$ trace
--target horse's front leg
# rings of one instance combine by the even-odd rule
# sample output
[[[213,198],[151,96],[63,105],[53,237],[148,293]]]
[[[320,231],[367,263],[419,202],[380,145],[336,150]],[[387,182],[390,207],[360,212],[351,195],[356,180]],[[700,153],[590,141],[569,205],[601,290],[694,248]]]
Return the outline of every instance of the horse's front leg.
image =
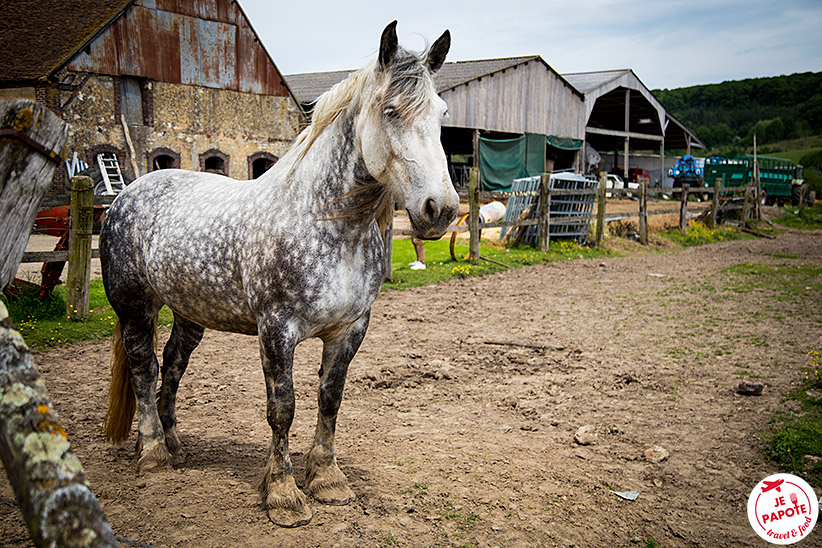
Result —
[[[318,393],[318,420],[313,445],[308,455],[306,467],[306,480],[308,493],[320,502],[336,505],[344,505],[354,500],[355,496],[349,487],[345,476],[337,465],[334,441],[336,422],[349,364],[358,350],[366,332],[369,321],[369,312],[343,330],[323,338],[324,346]]]
[[[259,487],[263,503],[267,507],[269,519],[274,523],[284,527],[295,527],[308,524],[312,517],[312,512],[308,505],[306,496],[296,485],[293,475],[292,466],[289,454],[288,437],[295,410],[295,398],[292,375],[294,351],[297,340],[295,335],[284,325],[269,322],[259,326],[261,356],[266,385],[267,399],[267,419],[272,431],[272,440],[267,464]]]

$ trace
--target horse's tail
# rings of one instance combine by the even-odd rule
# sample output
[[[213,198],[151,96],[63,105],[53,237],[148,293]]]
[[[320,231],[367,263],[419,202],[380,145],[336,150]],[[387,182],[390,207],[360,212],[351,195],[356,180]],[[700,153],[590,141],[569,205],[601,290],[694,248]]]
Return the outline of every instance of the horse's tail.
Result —
[[[136,397],[132,386],[127,357],[122,339],[122,332],[120,320],[116,317],[112,340],[111,375],[109,390],[109,406],[104,421],[104,433],[107,440],[116,444],[125,441],[129,436],[133,419],[136,412]],[[156,350],[157,343],[156,320],[153,325],[153,346]]]

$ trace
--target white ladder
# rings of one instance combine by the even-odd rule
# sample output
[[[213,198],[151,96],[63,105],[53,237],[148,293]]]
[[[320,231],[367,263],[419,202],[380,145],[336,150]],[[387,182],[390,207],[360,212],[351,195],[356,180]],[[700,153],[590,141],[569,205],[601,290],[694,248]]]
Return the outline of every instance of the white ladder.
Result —
[[[116,154],[112,153],[103,153],[97,155],[97,161],[101,171],[103,188],[99,183],[95,189],[95,194],[106,195],[113,195],[117,194],[123,190],[125,185],[117,158]]]

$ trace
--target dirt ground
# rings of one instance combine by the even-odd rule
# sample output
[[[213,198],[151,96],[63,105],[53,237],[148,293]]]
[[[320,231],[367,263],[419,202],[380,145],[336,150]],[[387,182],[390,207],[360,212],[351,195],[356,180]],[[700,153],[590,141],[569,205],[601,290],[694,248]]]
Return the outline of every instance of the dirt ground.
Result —
[[[62,422],[117,535],[155,547],[429,547],[625,546],[704,547],[767,546],[748,525],[746,501],[755,484],[778,469],[762,457],[760,436],[774,411],[797,409],[783,397],[800,378],[809,346],[822,344],[821,294],[810,287],[799,297],[767,289],[744,291],[741,277],[723,269],[741,263],[804,264],[822,262],[822,232],[789,231],[774,240],[758,239],[714,244],[677,252],[631,249],[631,256],[557,263],[404,291],[385,291],[374,305],[369,333],[352,364],[337,429],[338,459],[358,499],[346,507],[332,507],[313,502],[314,518],[308,526],[287,531],[268,522],[256,490],[271,435],[265,419],[264,385],[255,338],[210,331],[195,353],[179,393],[179,434],[189,457],[176,469],[139,477],[132,463],[133,442],[115,448],[104,441],[99,429],[105,412],[110,350],[108,343],[85,343],[38,354],[36,358]],[[299,346],[294,367],[298,406],[290,440],[298,485],[304,479],[304,454],[311,443],[316,415],[316,374],[322,347],[315,340]],[[0,547],[31,546],[17,508],[0,500]],[[734,390],[742,379],[766,383],[762,396],[740,396]],[[670,455],[660,463],[646,459],[645,450],[658,445]],[[577,444],[574,432],[589,425],[593,444]],[[822,546],[822,530],[819,526],[800,546]],[[14,498],[6,478],[0,480],[0,498]],[[637,500],[624,500],[610,491],[638,491]]]

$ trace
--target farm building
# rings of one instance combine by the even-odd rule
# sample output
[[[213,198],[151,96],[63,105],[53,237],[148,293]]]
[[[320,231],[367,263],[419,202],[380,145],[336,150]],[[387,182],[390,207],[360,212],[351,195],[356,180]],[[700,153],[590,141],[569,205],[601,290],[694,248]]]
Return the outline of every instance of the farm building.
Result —
[[[27,98],[45,105],[69,123],[71,132],[64,152],[68,159],[76,155],[92,166],[100,154],[114,154],[127,176],[168,167],[219,172],[240,179],[254,178],[274,163],[289,147],[303,122],[301,108],[237,2],[230,0],[22,0],[2,4],[0,19],[4,24],[1,41],[5,53],[0,60],[0,99]],[[52,192],[63,192],[67,181],[65,169],[58,171]]]
[[[634,167],[649,170],[652,182],[658,182],[660,170],[665,174],[664,155],[666,150],[685,150],[689,155],[693,147],[705,149],[704,145],[693,132],[669,113],[630,69],[563,74],[563,77],[585,95],[585,141],[588,146],[602,153],[614,152],[612,159],[603,157],[602,168],[611,171],[620,171],[625,178],[629,178],[629,170]],[[653,157],[643,153],[632,161],[632,151],[658,151]],[[621,151],[622,163],[618,160]]]
[[[579,152],[584,135],[584,97],[539,56],[445,63],[435,77],[436,89],[448,105],[449,113],[442,130],[442,143],[448,156],[454,182],[459,186],[467,182],[467,169],[482,158],[483,185],[487,188],[497,188],[513,178],[550,169],[579,168]],[[322,94],[354,71],[288,75],[286,79],[300,102],[307,107]]]

